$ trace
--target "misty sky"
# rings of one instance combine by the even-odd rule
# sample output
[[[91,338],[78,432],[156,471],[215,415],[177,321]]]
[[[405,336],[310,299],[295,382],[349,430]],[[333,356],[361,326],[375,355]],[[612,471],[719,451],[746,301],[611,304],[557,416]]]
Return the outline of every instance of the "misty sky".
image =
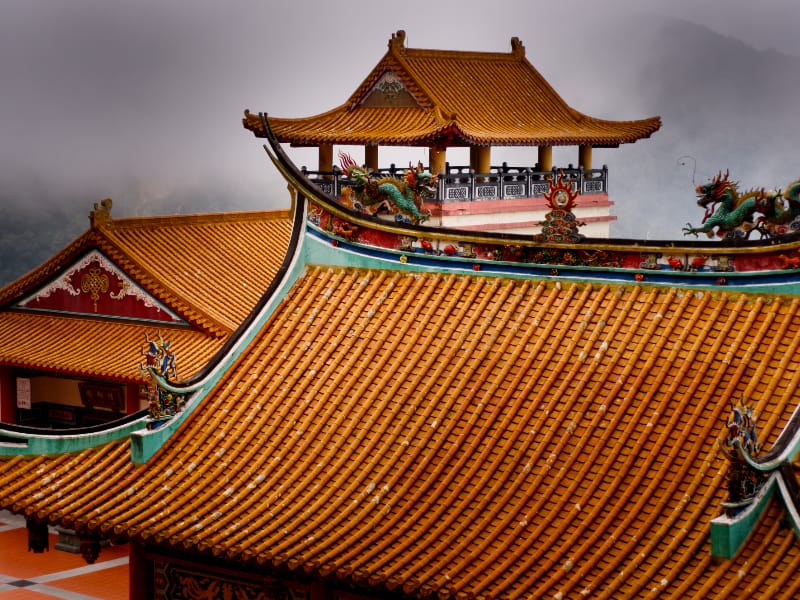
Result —
[[[559,1],[496,0],[492,2],[403,0],[392,3],[362,0],[260,2],[205,0],[2,0],[0,14],[0,195],[4,202],[46,210],[49,202],[74,203],[76,211],[85,216],[95,201],[111,196],[116,216],[158,213],[163,198],[181,196],[180,212],[287,207],[286,187],[262,151],[260,142],[240,126],[244,108],[286,117],[313,115],[342,104],[380,58],[393,31],[405,29],[409,47],[508,52],[512,35],[523,40],[528,58],[574,108],[594,116],[623,120],[652,116],[659,111],[644,104],[624,59],[593,66],[592,76],[581,75],[580,65],[589,64],[600,48],[636,55],[657,51],[633,31],[630,36],[605,35],[607,25],[635,12],[677,18],[706,26],[718,34],[735,37],[758,50],[771,49],[800,58],[800,16],[794,0],[668,0]],[[612,170],[612,197],[622,202],[624,182],[613,179],[614,159],[631,161],[644,139],[618,155],[606,150],[594,163],[606,162]],[[779,173],[783,185],[800,173]],[[686,179],[687,202],[693,202],[691,185]],[[675,169],[674,161],[653,168]],[[313,156],[296,160],[314,166]],[[671,126],[665,120],[660,136]]]

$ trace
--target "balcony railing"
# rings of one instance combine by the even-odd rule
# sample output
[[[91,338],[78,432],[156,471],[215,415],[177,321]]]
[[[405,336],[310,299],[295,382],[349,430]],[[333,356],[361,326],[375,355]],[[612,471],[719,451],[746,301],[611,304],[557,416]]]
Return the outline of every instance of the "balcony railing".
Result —
[[[448,164],[445,173],[439,176],[437,196],[429,201],[440,202],[461,202],[540,197],[549,189],[548,178],[552,178],[561,173],[572,180],[573,189],[584,195],[608,193],[608,169],[605,165],[600,169],[588,169],[574,168],[571,164],[566,168],[555,168],[551,171],[537,171],[527,168],[504,165],[492,168],[490,173],[473,173],[468,166],[452,166]],[[311,171],[302,166],[302,172],[324,192],[334,196],[341,196],[341,188],[349,186],[351,182],[337,166],[332,172]],[[392,166],[387,169],[379,169],[374,174],[379,177],[389,176],[402,178],[408,169]]]

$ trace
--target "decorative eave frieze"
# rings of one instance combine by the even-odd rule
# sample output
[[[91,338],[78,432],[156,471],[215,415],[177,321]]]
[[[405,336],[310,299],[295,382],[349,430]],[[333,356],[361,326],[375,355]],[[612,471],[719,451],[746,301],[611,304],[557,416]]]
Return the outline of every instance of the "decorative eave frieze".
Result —
[[[184,320],[138,285],[121,269],[97,249],[92,249],[55,278],[13,305],[13,309],[87,316],[98,316],[147,321],[155,321],[173,324],[185,324]]]

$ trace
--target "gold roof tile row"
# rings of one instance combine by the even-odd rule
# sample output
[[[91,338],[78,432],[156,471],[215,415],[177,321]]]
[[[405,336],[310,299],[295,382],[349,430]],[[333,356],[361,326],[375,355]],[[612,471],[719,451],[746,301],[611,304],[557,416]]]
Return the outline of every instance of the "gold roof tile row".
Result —
[[[142,361],[141,351],[144,346],[146,334],[152,339],[160,332],[178,348],[178,372],[181,378],[188,378],[203,367],[224,342],[224,338],[210,338],[205,333],[190,328],[128,322],[110,322],[99,319],[57,316],[16,312],[0,312],[0,363],[16,367],[47,370],[57,369],[59,373],[81,377],[135,381],[142,379],[137,367]],[[58,341],[53,340],[53,331],[58,331]]]
[[[131,489],[132,483],[130,477],[136,469],[130,460],[129,441],[111,443],[79,452],[48,456],[19,456],[0,460],[0,488],[2,492],[4,508],[43,520],[57,521],[69,527],[74,526],[76,515],[93,515],[97,506],[113,501],[120,489]]]
[[[124,253],[133,273],[141,273],[156,285],[167,288],[156,296],[169,305],[179,301],[189,310],[204,314],[231,332],[244,320],[274,277],[284,258],[291,230],[291,221],[287,211],[259,211],[259,212],[177,216],[136,219],[129,223],[124,219],[115,220],[107,233],[111,242]]]
[[[134,475],[117,461],[120,448],[86,451],[96,458],[56,457],[0,461],[0,505],[54,520],[251,564],[295,569],[417,596],[478,595],[501,598],[529,595],[570,597],[589,592],[593,597],[740,597],[782,584],[792,588],[800,552],[792,530],[780,527],[781,507],[774,502],[737,559],[719,562],[709,560],[709,523],[726,497],[727,464],[717,447],[732,401],[754,403],[762,440],[768,448],[794,408],[800,370],[786,356],[794,355],[800,337],[792,334],[800,303],[795,300],[628,286],[565,285],[482,277],[309,267],[238,361],[165,446]],[[93,477],[111,465],[121,474],[81,500],[83,473]],[[62,495],[49,506],[44,500],[58,488]]]

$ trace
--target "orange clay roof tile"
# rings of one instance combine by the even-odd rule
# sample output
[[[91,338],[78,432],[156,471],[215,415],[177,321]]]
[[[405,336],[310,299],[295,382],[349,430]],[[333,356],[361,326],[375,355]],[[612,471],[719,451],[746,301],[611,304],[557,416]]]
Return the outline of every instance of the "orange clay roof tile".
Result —
[[[0,488],[3,494],[5,508],[41,519],[56,518],[65,525],[72,526],[75,515],[92,515],[99,503],[111,500],[107,490],[112,489],[116,492],[123,486],[130,486],[134,483],[127,478],[137,470],[130,460],[129,441],[112,443],[79,452],[51,456],[19,457],[0,460]],[[41,483],[65,491],[56,495],[49,494],[42,490]],[[31,494],[31,486],[40,490]]]
[[[38,268],[0,290],[0,303],[7,308],[0,310],[0,363],[90,377],[132,380],[140,379],[136,369],[138,349],[142,346],[145,332],[151,335],[159,328],[180,347],[181,377],[188,377],[204,365],[253,308],[277,273],[285,255],[291,232],[291,221],[287,211],[258,211],[252,212],[127,218],[95,220],[91,229]],[[191,327],[181,328],[163,324],[87,318],[55,313],[43,314],[12,310],[15,301],[46,283],[90,248],[97,248],[144,290],[188,322]],[[52,332],[58,329],[60,343],[52,344]]]
[[[0,312],[0,363],[17,367],[57,371],[63,374],[81,377],[137,381],[143,379],[137,369],[142,357],[140,353],[144,346],[145,336],[155,337],[158,330],[179,349],[179,374],[181,378],[188,378],[204,366],[224,342],[226,338],[212,338],[200,331],[190,328],[126,322],[110,323],[101,319],[70,317],[14,312]],[[57,342],[52,339],[55,331],[59,332]]]
[[[567,285],[480,277],[309,267],[232,369],[157,454],[134,474],[123,458],[126,444],[108,445],[79,455],[0,460],[0,506],[47,519],[251,564],[302,570],[330,578],[418,596],[547,597],[745,597],[793,589],[800,552],[793,530],[781,526],[781,504],[775,500],[738,556],[726,562],[709,559],[709,523],[726,497],[727,463],[717,448],[733,397],[755,404],[761,438],[768,448],[795,407],[800,370],[784,357],[796,355],[800,336],[791,334],[800,313],[798,300],[627,286]],[[100,489],[86,488],[106,467],[120,472]]]
[[[516,40],[512,40],[512,51],[508,53],[453,51],[404,48],[404,33],[399,32],[390,42],[389,50],[345,104],[319,115],[305,118],[270,118],[270,125],[280,141],[297,145],[342,144],[423,145],[575,145],[614,146],[648,137],[660,128],[659,117],[630,121],[609,121],[581,114],[565,102],[525,57],[524,47]],[[388,75],[409,97],[399,102],[396,89],[384,97],[376,92],[378,84]],[[256,116],[246,112],[243,125],[258,136],[263,136],[262,125]],[[384,98],[376,103],[367,101],[376,96]]]
[[[291,221],[287,211],[259,211],[242,213],[227,213],[114,220],[106,235],[132,273],[151,280],[165,304],[184,304],[188,311],[197,311],[231,332],[246,317],[275,275],[285,255],[291,230]]]

